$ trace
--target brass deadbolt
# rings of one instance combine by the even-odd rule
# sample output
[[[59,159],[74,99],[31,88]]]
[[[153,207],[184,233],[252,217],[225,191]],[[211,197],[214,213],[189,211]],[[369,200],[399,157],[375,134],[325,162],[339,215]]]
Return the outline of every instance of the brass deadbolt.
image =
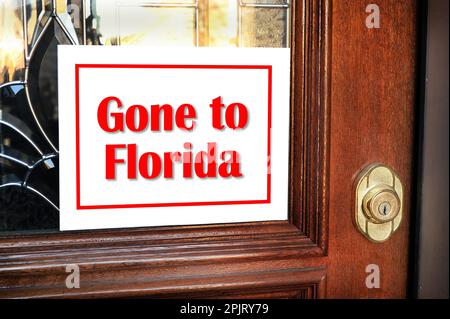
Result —
[[[399,226],[402,218],[402,208],[403,192],[402,185],[398,176],[389,167],[379,164],[373,164],[368,167],[358,175],[355,198],[356,205],[355,210],[355,223],[358,229],[365,237],[374,242],[380,243],[389,239]]]

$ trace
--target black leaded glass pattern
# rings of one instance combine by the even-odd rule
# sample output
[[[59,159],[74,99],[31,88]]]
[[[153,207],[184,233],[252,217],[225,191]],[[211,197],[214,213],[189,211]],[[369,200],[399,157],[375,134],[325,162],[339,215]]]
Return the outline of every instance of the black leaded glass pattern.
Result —
[[[59,222],[58,149],[57,76],[57,60],[56,52],[57,44],[78,44],[78,39],[67,12],[58,13],[56,3],[49,1],[10,1],[2,6],[2,36],[0,41],[2,52],[2,78],[7,82],[0,85],[0,231],[45,230],[58,229]],[[16,65],[16,69],[10,67],[12,63],[7,63],[12,51],[7,45],[11,42],[11,32],[17,30],[17,21],[21,21],[23,27],[20,35],[23,41],[23,54],[22,65]],[[31,32],[30,24],[34,18],[34,27]]]

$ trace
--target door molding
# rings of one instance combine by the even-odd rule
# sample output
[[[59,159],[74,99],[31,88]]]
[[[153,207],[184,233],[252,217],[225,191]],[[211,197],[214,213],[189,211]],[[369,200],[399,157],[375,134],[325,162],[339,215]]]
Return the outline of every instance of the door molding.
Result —
[[[288,221],[213,225],[89,231],[27,235],[0,236],[0,297],[46,296],[46,291],[52,290],[52,296],[103,296],[112,286],[110,277],[104,274],[112,272],[117,279],[126,278],[121,289],[115,296],[131,295],[125,291],[133,291],[133,295],[160,295],[170,284],[161,279],[156,286],[154,281],[149,281],[147,286],[138,282],[141,278],[179,267],[200,271],[203,285],[202,291],[214,290],[223,276],[214,275],[205,265],[244,262],[327,255],[328,235],[329,153],[330,113],[331,0],[301,0],[292,2],[291,60],[292,64],[291,95],[290,160],[289,195],[289,217]],[[276,283],[281,277],[271,277],[269,268],[266,275],[273,279],[273,286],[312,287],[287,290],[299,292],[294,296],[321,297],[317,287],[323,285],[326,272],[322,269],[291,270],[293,275],[283,274],[292,285]],[[87,286],[70,290],[65,288],[66,264],[78,264],[82,274],[89,273],[92,279]],[[237,271],[233,276],[243,279],[248,270]],[[305,274],[312,273],[313,283],[306,280]],[[181,285],[179,289],[189,290],[188,286]],[[299,277],[304,278],[305,282],[297,282]]]

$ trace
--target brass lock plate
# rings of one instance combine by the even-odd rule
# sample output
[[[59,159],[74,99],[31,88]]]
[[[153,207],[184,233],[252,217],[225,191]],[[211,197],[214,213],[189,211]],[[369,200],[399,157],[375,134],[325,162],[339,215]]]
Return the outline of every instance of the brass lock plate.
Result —
[[[356,226],[361,233],[372,242],[381,243],[389,239],[392,235],[399,227],[402,219],[403,193],[402,183],[396,173],[390,168],[381,164],[372,164],[365,169],[358,175],[355,196],[355,222]]]

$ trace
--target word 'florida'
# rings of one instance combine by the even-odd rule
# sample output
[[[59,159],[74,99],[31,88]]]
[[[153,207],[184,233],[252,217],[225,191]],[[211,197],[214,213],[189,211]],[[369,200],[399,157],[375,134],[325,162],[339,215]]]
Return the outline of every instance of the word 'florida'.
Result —
[[[119,164],[126,165],[127,179],[136,179],[138,174],[146,179],[156,179],[163,173],[164,178],[174,178],[175,164],[181,166],[183,178],[192,178],[194,174],[200,178],[215,178],[219,176],[223,178],[235,177],[235,178],[244,176],[240,170],[240,154],[236,151],[227,151],[217,152],[217,143],[207,142],[207,151],[200,151],[194,155],[192,143],[185,142],[183,151],[166,152],[161,156],[154,152],[146,152],[140,155],[136,144],[106,144],[106,179],[111,180],[116,179],[116,168]],[[148,122],[148,117],[142,115],[146,107],[139,105],[133,105],[120,113],[123,104],[117,97],[108,97],[101,102],[98,109],[97,116],[99,125],[105,132],[112,133],[123,131],[125,113],[127,119],[126,124],[133,131],[141,130],[148,124],[143,124],[142,121]],[[191,131],[194,125],[186,126],[186,120],[196,118],[195,110],[190,104],[183,104],[176,113],[176,121],[178,126],[186,131]],[[239,123],[234,125],[234,116],[228,115],[227,127],[234,129],[241,129],[247,121],[247,112],[244,105],[239,103],[234,103],[228,107],[227,113],[233,112],[236,106],[239,112],[245,111],[244,117],[239,113]],[[210,106],[213,112],[213,128],[221,130],[225,127],[220,122],[220,117],[216,113],[224,106],[217,97]],[[158,105],[152,105],[152,111],[157,109],[157,113],[162,112],[166,124],[171,122],[170,118],[173,113],[171,105],[166,104],[162,107]],[[116,102],[118,112],[110,112],[109,107],[111,101]],[[126,156],[121,157],[117,154],[119,150],[126,151]],[[164,130],[170,130],[173,128],[169,125]],[[187,106],[190,110],[186,114],[185,110]],[[156,119],[159,119],[159,114],[154,114]],[[218,158],[222,161],[218,165]],[[170,110],[165,114],[165,110]]]
[[[223,178],[234,177],[241,177],[239,155],[237,151],[225,151],[220,153],[221,164],[217,165],[217,147],[216,143],[208,143],[208,152],[200,151],[194,156],[191,143],[184,143],[185,152],[165,152],[161,158],[157,153],[151,152],[147,152],[138,157],[136,144],[124,144],[106,145],[106,179],[111,180],[116,178],[116,164],[127,164],[127,175],[128,179],[137,179],[137,171],[144,179],[154,179],[159,177],[162,171],[164,178],[174,178],[174,164],[178,163],[182,165],[182,173],[184,178],[193,178],[193,171],[198,178],[216,178],[218,175]],[[126,159],[116,157],[116,149],[127,149],[127,154]]]

